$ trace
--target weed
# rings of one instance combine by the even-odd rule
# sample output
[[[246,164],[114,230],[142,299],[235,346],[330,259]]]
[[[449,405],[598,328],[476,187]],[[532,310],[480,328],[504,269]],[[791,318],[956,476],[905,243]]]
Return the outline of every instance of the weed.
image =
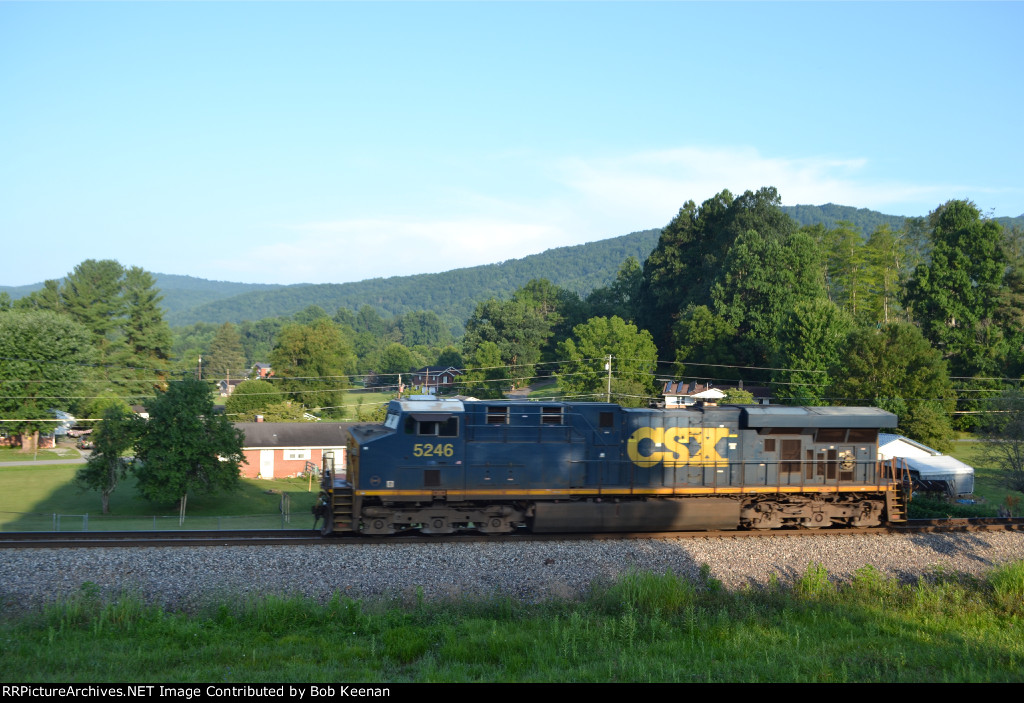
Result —
[[[807,570],[801,578],[796,582],[795,586],[796,592],[806,597],[817,598],[825,598],[835,594],[835,588],[828,578],[828,572],[821,564],[812,562],[808,566]]]

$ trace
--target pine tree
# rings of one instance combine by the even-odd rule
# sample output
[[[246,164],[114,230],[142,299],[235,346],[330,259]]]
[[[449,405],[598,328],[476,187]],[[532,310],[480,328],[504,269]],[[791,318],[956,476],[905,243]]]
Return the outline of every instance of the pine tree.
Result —
[[[231,322],[225,322],[218,330],[212,341],[208,354],[204,357],[204,376],[229,380],[233,378],[238,379],[246,375],[248,368],[241,341],[241,336],[237,328]]]

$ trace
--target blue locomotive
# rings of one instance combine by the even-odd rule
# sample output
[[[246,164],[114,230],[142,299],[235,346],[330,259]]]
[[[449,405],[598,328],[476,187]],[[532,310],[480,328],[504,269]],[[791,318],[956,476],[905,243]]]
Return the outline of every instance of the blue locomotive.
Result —
[[[524,528],[536,532],[667,531],[671,530],[849,526],[871,526],[904,519],[903,482],[877,458],[878,430],[897,426],[897,416],[876,408],[707,405],[675,409],[625,408],[611,403],[454,400],[417,396],[390,402],[383,424],[352,426],[345,458],[332,469],[328,461],[317,511],[324,520],[323,533],[393,534],[409,530],[440,534],[467,530],[502,534]]]

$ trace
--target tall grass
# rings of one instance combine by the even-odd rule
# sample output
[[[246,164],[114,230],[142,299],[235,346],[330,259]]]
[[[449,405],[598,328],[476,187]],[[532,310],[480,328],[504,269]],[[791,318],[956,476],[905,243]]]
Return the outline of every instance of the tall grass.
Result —
[[[9,681],[357,681],[380,682],[421,681],[1024,681],[1024,562],[999,568],[980,580],[936,570],[915,584],[904,584],[866,566],[845,583],[834,579],[819,565],[812,564],[793,585],[726,591],[706,570],[694,582],[671,573],[630,572],[613,581],[595,586],[583,601],[553,600],[531,605],[505,597],[428,601],[419,593],[391,600],[355,600],[336,594],[325,602],[283,596],[227,597],[184,614],[146,604],[138,594],[107,595],[87,583],[77,595],[26,614],[4,603],[0,625],[0,679]]]

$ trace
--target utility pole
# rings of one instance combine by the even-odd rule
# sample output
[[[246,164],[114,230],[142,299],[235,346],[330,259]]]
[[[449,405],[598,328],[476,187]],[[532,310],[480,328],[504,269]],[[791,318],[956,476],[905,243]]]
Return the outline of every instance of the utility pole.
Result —
[[[610,402],[611,381],[612,355],[608,355],[605,367],[608,372],[607,383],[607,389],[606,402]]]

